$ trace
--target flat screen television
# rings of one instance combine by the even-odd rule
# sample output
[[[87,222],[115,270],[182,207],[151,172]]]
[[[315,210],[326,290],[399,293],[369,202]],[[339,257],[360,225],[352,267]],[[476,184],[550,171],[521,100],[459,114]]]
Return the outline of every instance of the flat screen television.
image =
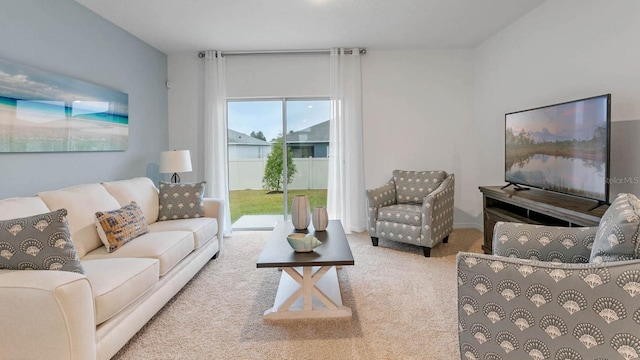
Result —
[[[596,200],[600,203],[608,203],[609,198],[610,122],[611,94],[598,96],[520,111],[505,114],[505,181],[519,188],[523,185]]]

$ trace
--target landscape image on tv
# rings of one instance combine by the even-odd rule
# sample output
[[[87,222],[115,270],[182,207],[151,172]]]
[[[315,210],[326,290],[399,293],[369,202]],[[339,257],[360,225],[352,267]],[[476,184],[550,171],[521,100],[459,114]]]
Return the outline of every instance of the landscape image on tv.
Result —
[[[607,178],[608,174],[609,118],[609,94],[597,97],[507,114],[505,116],[505,181],[515,184],[520,184],[604,201],[608,200]]]

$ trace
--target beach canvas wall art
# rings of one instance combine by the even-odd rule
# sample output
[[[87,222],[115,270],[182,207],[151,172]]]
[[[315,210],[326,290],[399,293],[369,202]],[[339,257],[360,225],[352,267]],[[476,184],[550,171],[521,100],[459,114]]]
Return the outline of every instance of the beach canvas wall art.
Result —
[[[65,76],[0,59],[0,153],[27,152],[107,151],[123,151],[127,149],[128,135],[128,94]]]

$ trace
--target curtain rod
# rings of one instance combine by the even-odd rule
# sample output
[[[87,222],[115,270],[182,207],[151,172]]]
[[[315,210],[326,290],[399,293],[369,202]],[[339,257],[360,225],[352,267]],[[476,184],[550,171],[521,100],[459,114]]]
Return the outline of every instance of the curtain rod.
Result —
[[[309,49],[307,50],[269,50],[247,51],[223,51],[221,56],[246,55],[261,55],[284,54],[328,54],[332,51],[329,49]],[[360,48],[359,52],[361,56],[367,53],[366,48]],[[205,56],[204,50],[198,53],[198,58],[204,58]],[[345,50],[345,54],[352,54],[352,50]]]

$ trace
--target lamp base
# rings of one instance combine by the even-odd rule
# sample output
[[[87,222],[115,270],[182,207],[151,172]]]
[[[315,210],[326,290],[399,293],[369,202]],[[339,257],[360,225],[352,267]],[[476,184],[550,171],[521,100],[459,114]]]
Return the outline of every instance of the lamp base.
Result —
[[[171,177],[171,182],[174,183],[180,183],[180,176],[176,173],[174,173]]]

